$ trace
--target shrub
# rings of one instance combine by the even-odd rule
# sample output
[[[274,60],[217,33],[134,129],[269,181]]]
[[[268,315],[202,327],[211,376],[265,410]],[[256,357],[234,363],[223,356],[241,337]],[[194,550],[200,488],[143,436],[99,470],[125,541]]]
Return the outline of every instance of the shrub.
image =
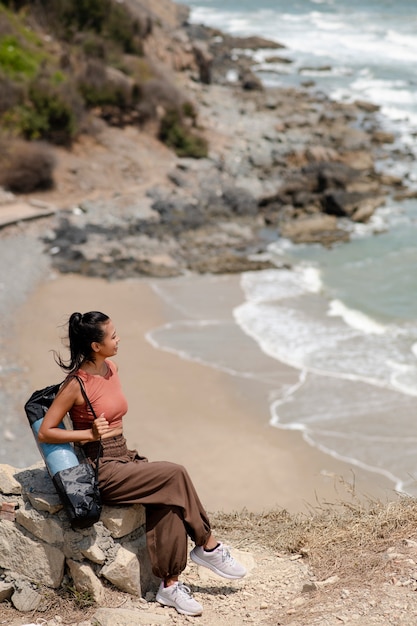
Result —
[[[3,36],[0,42],[0,68],[7,76],[15,76],[22,75],[30,77],[34,76],[38,70],[39,64],[38,60],[28,51],[24,49],[16,37],[12,35]]]
[[[140,33],[141,33],[141,25],[137,19],[132,19],[132,16],[121,6],[113,4],[107,18],[103,26],[102,32],[111,40],[117,43],[125,53],[136,54],[143,55],[143,50]]]
[[[82,107],[81,100],[69,83],[56,84],[49,78],[41,78],[32,82],[29,87],[25,103],[10,110],[3,116],[3,126],[29,140],[35,140],[44,139],[56,144],[69,145],[76,134],[78,119],[81,115]]]
[[[141,84],[141,96],[139,105],[137,108],[143,124],[158,117],[158,107],[162,107],[167,111],[179,111],[181,108],[181,104],[183,97],[179,90],[167,78],[153,78]]]
[[[125,108],[131,105],[135,99],[136,95],[135,85],[133,80],[122,72],[112,67],[106,67],[103,63],[98,60],[92,60],[86,66],[78,80],[79,90],[88,106],[114,105],[120,108]]]
[[[90,59],[96,59],[107,60],[107,52],[105,42],[102,37],[94,33],[87,33],[79,37],[80,41],[82,50],[85,56]]]
[[[208,145],[205,138],[194,134],[191,130],[184,125],[180,113],[175,108],[167,111],[161,120],[159,134],[159,138],[169,147],[173,148],[178,156],[182,157],[203,158],[207,156],[208,150]]]
[[[42,20],[50,24],[66,39],[70,41],[83,32],[95,33],[115,43],[121,51],[128,53],[142,54],[142,45],[141,41],[143,28],[138,19],[133,18],[128,10],[123,6],[118,4],[112,0],[35,0],[34,5],[35,10]]]
[[[16,84],[13,80],[5,76],[0,76],[0,115],[1,115],[13,107],[14,107],[21,103],[23,98],[23,89],[20,85]]]
[[[45,144],[36,142],[30,143],[19,141],[9,141],[0,146],[1,150],[0,165],[0,184],[7,189],[15,193],[28,193],[42,189],[48,189],[54,186],[53,173],[56,163],[55,158],[50,148]]]
[[[96,32],[101,32],[103,23],[108,15],[111,7],[111,0],[35,0],[34,7],[37,12],[43,19],[47,23],[52,23],[66,38],[71,39],[78,31],[89,30]]]

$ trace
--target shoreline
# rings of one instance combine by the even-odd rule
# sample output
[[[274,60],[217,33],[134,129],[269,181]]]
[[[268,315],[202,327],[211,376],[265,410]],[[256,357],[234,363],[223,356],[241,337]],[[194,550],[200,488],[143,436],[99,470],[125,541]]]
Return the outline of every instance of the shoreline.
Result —
[[[124,427],[129,447],[137,449],[151,460],[170,460],[186,466],[208,511],[232,512],[246,509],[252,513],[283,508],[292,513],[302,512],[324,503],[336,503],[351,498],[391,499],[395,494],[393,484],[384,477],[338,460],[309,445],[300,432],[275,428],[269,425],[269,405],[264,386],[259,380],[248,380],[154,347],[146,338],[147,333],[178,318],[178,312],[151,287],[155,280],[143,279],[113,282],[74,275],[62,275],[39,285],[17,312],[17,348],[31,389],[40,388],[58,380],[62,374],[52,358],[51,350],[63,350],[61,340],[64,329],[60,328],[72,311],[99,309],[111,316],[121,337],[120,352],[115,360],[119,365],[122,383],[129,405]],[[285,377],[289,374],[274,361],[275,368]],[[238,276],[229,277],[237,286]],[[253,341],[253,349],[260,351]]]

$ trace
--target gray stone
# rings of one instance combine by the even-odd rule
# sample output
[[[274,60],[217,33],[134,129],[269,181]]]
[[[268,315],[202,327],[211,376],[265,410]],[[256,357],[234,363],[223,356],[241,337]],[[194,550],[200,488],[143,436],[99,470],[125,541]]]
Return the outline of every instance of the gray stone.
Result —
[[[53,514],[62,509],[62,504],[43,461],[40,462],[29,468],[24,469],[16,473],[15,477],[22,487],[22,494],[27,497],[34,508],[40,511],[44,511]]]
[[[62,543],[64,539],[64,534],[62,528],[57,519],[54,518],[40,512],[35,509],[28,504],[27,504],[19,508],[16,514],[16,522],[22,526],[31,533],[31,534],[45,542],[51,544]]]
[[[16,480],[15,476],[17,469],[7,464],[2,464],[4,465],[0,465],[0,493],[7,495],[20,495],[22,490],[20,483]]]
[[[94,599],[98,604],[104,600],[104,589],[102,584],[89,565],[68,559],[67,562],[76,590],[80,592],[88,592]]]
[[[100,520],[109,531],[112,537],[119,538],[124,536],[130,533],[139,527],[145,524],[145,510],[143,506],[139,504],[126,507],[111,506],[113,507],[104,506],[101,515]]]
[[[62,581],[64,570],[64,556],[58,548],[32,539],[21,532],[14,523],[6,520],[0,520],[0,532],[2,540],[0,543],[0,567],[14,571],[26,576],[29,574],[32,580],[41,581],[46,585],[55,588],[59,587]]]
[[[79,547],[82,554],[85,558],[92,562],[100,565],[104,563],[106,559],[106,555],[102,549],[95,541],[92,542],[88,540],[81,543]]]
[[[141,595],[140,571],[140,567],[137,555],[124,547],[120,547],[114,560],[103,567],[100,573],[103,576],[121,590],[136,595]]]
[[[14,591],[14,585],[10,583],[4,582],[0,582],[0,602],[2,602],[10,599]]]
[[[151,610],[147,611],[131,609],[113,609],[101,608],[93,614],[92,621],[99,626],[130,626],[138,624],[142,624],[146,626],[152,625],[165,624],[171,621],[170,615],[166,615],[154,612]]]
[[[40,604],[42,600],[42,596],[38,593],[31,587],[28,585],[24,584],[12,595],[11,599],[14,606],[17,610],[24,612],[36,611]]]

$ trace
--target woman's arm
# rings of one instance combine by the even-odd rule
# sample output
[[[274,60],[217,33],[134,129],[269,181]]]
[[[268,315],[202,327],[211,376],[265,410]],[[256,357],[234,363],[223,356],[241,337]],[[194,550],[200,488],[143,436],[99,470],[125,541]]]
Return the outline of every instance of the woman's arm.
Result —
[[[65,416],[77,401],[82,402],[80,388],[78,383],[74,378],[62,387],[47,412],[40,427],[38,434],[39,443],[53,443],[82,442],[95,441],[100,439],[101,435],[108,431],[108,423],[103,414],[92,423],[92,428],[88,429],[73,430],[60,428],[59,427]]]

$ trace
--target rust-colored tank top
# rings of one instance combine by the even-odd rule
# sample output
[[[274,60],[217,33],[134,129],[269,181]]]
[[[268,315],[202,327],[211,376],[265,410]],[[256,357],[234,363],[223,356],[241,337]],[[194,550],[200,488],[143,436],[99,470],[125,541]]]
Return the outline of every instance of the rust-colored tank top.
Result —
[[[122,426],[122,418],[126,413],[128,408],[127,401],[122,390],[120,380],[115,364],[111,360],[106,360],[108,370],[105,376],[93,375],[86,372],[81,369],[75,373],[83,381],[86,393],[98,418],[103,413],[105,418],[113,429]],[[80,405],[74,405],[70,411],[70,416],[72,420],[74,429],[89,429],[94,419],[86,403]]]

